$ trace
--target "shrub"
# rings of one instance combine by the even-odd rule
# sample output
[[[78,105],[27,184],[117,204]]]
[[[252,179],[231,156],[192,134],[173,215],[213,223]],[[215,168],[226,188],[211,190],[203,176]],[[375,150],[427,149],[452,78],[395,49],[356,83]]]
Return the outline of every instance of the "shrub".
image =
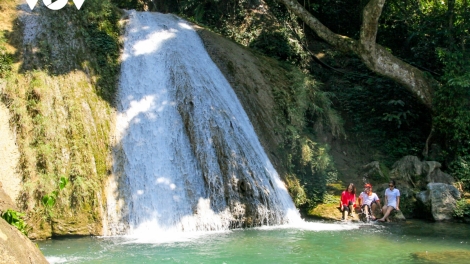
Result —
[[[457,200],[456,207],[453,213],[454,217],[458,218],[469,217],[470,217],[470,204],[466,199],[462,199],[458,201]]]
[[[324,201],[327,188],[327,184],[337,180],[337,173],[329,153],[329,146],[315,142],[314,133],[319,130],[328,131],[337,136],[343,136],[342,123],[340,118],[331,106],[330,98],[334,95],[320,90],[321,85],[309,76],[297,70],[293,70],[289,75],[291,83],[286,89],[276,88],[273,92],[275,98],[278,117],[285,129],[280,132],[283,138],[282,148],[285,154],[286,165],[288,172],[287,182],[289,191],[297,206],[312,207]]]
[[[27,225],[22,218],[24,215],[24,214],[11,209],[7,209],[2,215],[2,218],[11,225],[14,226],[21,232],[25,235],[27,235]]]
[[[259,36],[250,43],[249,47],[253,48],[260,51],[266,55],[280,60],[285,61],[295,60],[296,55],[293,49],[290,45],[287,35],[280,32],[269,32],[263,31]]]
[[[10,72],[12,68],[13,58],[12,54],[8,53],[4,45],[6,42],[3,32],[0,32],[0,78],[4,78]]]

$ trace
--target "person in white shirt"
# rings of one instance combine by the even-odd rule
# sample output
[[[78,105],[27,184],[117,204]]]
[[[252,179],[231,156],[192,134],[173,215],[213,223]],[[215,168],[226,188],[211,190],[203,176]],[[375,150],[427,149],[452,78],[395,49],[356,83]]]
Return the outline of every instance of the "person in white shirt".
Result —
[[[382,207],[382,211],[384,215],[381,219],[378,219],[378,221],[383,222],[387,221],[387,222],[391,221],[387,218],[393,210],[401,210],[399,209],[400,199],[400,192],[399,190],[395,188],[395,182],[396,181],[392,180],[389,182],[389,186],[390,187],[385,190],[385,204],[383,208]]]
[[[366,214],[367,215],[371,215],[371,220],[375,222],[376,218],[374,214],[375,209],[378,205],[379,209],[381,207],[379,198],[376,193],[372,192],[372,185],[368,183],[364,185],[364,191],[360,193],[360,194],[358,198],[358,203],[360,207]]]

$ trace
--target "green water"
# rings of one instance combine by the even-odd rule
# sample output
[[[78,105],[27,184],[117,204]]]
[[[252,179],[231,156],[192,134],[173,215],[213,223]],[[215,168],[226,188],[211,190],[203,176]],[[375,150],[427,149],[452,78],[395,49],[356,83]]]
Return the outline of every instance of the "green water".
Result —
[[[155,239],[147,238],[145,240],[120,237],[91,237],[47,240],[39,242],[38,245],[50,263],[349,263],[470,263],[470,225],[455,224],[430,223],[419,221],[408,221],[404,223],[391,223],[367,225],[350,223],[346,224],[329,224],[310,222],[297,227],[246,229],[220,233],[206,234],[193,238],[189,238],[183,241],[161,242],[172,238]]]

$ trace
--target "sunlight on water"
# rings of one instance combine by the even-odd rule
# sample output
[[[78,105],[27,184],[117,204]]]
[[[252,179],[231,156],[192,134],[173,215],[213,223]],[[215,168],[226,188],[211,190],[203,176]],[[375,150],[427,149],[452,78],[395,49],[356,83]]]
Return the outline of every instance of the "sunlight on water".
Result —
[[[353,223],[327,223],[313,222],[297,221],[299,222],[278,226],[267,226],[257,227],[256,229],[264,230],[285,229],[293,229],[313,231],[336,231],[347,230],[358,229],[363,224]]]
[[[126,239],[126,242],[123,242],[123,244],[165,244],[177,242],[188,242],[195,241],[204,237],[216,235],[221,234],[226,234],[232,232],[229,230],[225,231],[210,231],[188,232],[165,232],[160,235],[156,236],[147,236],[140,234],[136,235],[132,235],[122,236],[120,237]]]
[[[160,47],[165,41],[175,37],[175,33],[166,31],[162,31],[164,32],[157,32],[153,33],[146,38],[145,40],[141,41],[135,43],[132,50],[133,51],[132,55],[135,56],[147,54],[150,54],[154,52],[159,50]],[[124,60],[128,58],[129,56],[128,54],[124,54]]]
[[[46,257],[47,261],[52,264],[53,263],[66,263],[75,262],[79,262],[84,258],[76,257],[56,257],[52,256],[50,257]]]
[[[58,239],[38,242],[39,246],[50,263],[217,263],[382,263],[460,263],[470,263],[470,226],[463,224],[450,224],[430,223],[419,221],[409,221],[402,223],[378,224],[336,223],[307,222],[299,228],[286,225],[274,227],[261,227],[250,229],[238,229],[221,232],[200,232],[192,234],[176,233],[174,237],[167,238],[163,240],[126,237],[90,237],[74,239]]]
[[[118,238],[126,239],[126,243],[137,243],[158,244],[162,244],[178,242],[188,242],[197,240],[206,237],[223,234],[229,234],[235,231],[239,231],[244,229],[233,229],[235,230],[213,231],[185,232],[163,232],[156,235],[151,233],[147,234],[140,233],[131,235],[119,236],[115,236]],[[341,231],[358,229],[365,224],[349,223],[339,223],[306,222],[302,221],[297,223],[272,226],[263,226],[252,228],[252,230],[281,230],[285,229],[311,231]]]

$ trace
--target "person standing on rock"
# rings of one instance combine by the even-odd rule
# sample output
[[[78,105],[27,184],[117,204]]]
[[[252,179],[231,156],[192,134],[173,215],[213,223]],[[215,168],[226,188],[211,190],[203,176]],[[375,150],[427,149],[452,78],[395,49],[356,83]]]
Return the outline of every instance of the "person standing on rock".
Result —
[[[355,202],[356,198],[355,194],[356,192],[356,188],[353,183],[350,183],[346,189],[346,190],[342,192],[341,196],[340,205],[340,209],[342,213],[342,220],[343,220],[347,219],[346,214],[348,212],[348,216],[352,216],[353,209],[355,206]]]
[[[360,193],[359,197],[358,198],[358,204],[360,208],[362,208],[363,212],[371,216],[371,220],[375,222],[376,218],[374,212],[378,205],[379,209],[381,207],[379,198],[376,193],[372,192],[372,185],[368,183],[364,185],[364,191]]]
[[[384,215],[382,218],[378,219],[378,221],[383,222],[387,221],[387,222],[391,221],[387,218],[393,210],[398,210],[399,212],[400,196],[400,192],[399,190],[395,188],[395,182],[396,181],[392,180],[389,182],[389,186],[390,187],[385,190],[385,203],[384,208],[383,206],[382,211]]]

